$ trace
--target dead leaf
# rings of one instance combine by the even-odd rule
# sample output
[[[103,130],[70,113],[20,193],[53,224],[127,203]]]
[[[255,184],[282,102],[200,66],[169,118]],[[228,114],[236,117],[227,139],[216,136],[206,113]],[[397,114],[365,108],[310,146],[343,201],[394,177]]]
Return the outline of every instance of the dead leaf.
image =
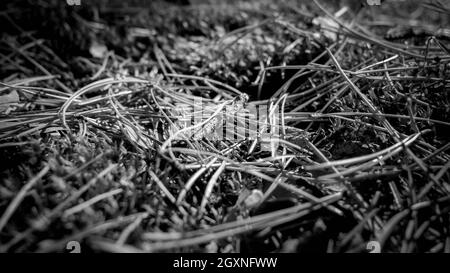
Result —
[[[320,16],[313,19],[313,24],[317,25],[318,26],[323,30],[323,34],[328,38],[334,41],[337,39],[337,35],[335,31],[331,31],[335,29],[337,30],[339,28],[339,24],[332,20],[332,19],[325,17]]]
[[[4,94],[0,95],[0,112],[5,112],[9,107],[19,103],[19,96],[16,90],[14,90],[8,94]]]
[[[105,45],[100,43],[96,41],[93,41],[89,49],[90,54],[95,58],[103,58],[106,54],[108,49],[107,48]]]

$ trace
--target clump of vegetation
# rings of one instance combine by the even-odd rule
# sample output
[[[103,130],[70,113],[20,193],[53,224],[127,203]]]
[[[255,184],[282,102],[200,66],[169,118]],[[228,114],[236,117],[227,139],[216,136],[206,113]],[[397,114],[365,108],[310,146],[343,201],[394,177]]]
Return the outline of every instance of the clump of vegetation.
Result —
[[[82,251],[119,252],[365,252],[368,241],[378,240],[384,252],[450,252],[449,210],[450,172],[448,147],[450,67],[448,7],[438,1],[428,3],[384,1],[381,6],[358,6],[351,1],[340,1],[338,5],[325,4],[320,1],[228,1],[224,3],[202,1],[184,6],[163,2],[83,1],[80,7],[69,6],[63,1],[34,4],[25,0],[2,4],[1,25],[7,27],[2,34],[0,84],[0,151],[4,162],[0,168],[0,252],[63,252],[68,241],[78,240],[82,245]],[[238,109],[250,104],[282,109],[280,139],[272,139],[271,149],[264,149],[261,140],[212,140],[196,133],[198,128],[180,127],[179,107],[200,99],[208,105],[208,119],[201,125],[218,126],[216,115],[228,105]]]

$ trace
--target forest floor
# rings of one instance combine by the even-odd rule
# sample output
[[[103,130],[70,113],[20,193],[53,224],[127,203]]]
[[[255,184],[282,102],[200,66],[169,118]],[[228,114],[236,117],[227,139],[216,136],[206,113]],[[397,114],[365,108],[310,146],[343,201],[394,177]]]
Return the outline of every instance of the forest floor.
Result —
[[[438,1],[365,1],[258,1],[169,1],[79,1],[21,1],[3,1],[0,5],[1,44],[0,49],[0,252],[65,252],[68,241],[79,241],[82,252],[367,252],[369,241],[378,241],[382,252],[450,252],[450,129],[450,6]],[[201,98],[209,106],[206,116],[214,117],[227,106],[265,105],[269,108],[268,122],[273,122],[276,106],[281,110],[279,139],[272,139],[267,150],[263,139],[220,140],[188,135],[180,140],[173,137],[197,128],[177,127],[179,106]]]

